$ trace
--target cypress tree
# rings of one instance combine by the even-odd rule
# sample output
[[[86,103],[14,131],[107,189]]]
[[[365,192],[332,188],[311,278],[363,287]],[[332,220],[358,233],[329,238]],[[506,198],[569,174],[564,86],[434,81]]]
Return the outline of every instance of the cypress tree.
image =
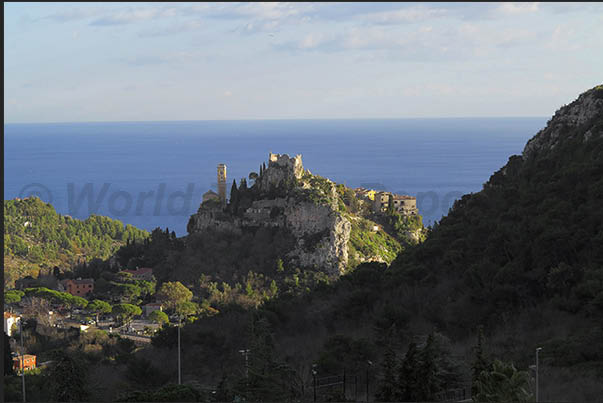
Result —
[[[417,390],[419,386],[418,371],[419,362],[418,361],[418,352],[416,343],[411,343],[408,348],[407,352],[399,367],[398,376],[398,383],[399,387],[397,400],[402,401],[416,401],[418,395]]]
[[[387,211],[390,215],[394,213],[394,201],[393,196],[391,193],[388,198],[388,206]]]
[[[236,210],[238,204],[239,194],[236,183],[236,180],[233,179],[233,183],[231,188],[230,197],[230,205],[234,212]]]
[[[433,333],[428,336],[426,344],[419,354],[419,360],[420,362],[418,374],[420,380],[418,400],[422,401],[429,400],[433,400],[435,393],[439,390],[438,379],[438,368],[436,362],[436,352],[434,342],[434,337]]]
[[[394,401],[396,397],[398,385],[397,386],[395,371],[396,373],[396,353],[394,347],[393,337],[395,332],[395,323],[388,331],[386,338],[386,342],[384,356],[384,360],[382,365],[383,373],[383,377],[376,395],[376,401],[387,402]]]
[[[483,342],[484,338],[483,327],[479,325],[478,332],[478,338],[477,345],[475,348],[475,356],[474,360],[472,364],[472,384],[471,388],[472,396],[476,396],[478,391],[477,390],[477,381],[482,371],[488,370],[490,365],[483,350]]]
[[[10,341],[8,336],[5,332],[4,335],[4,375],[12,375],[13,373],[13,362],[10,347]]]

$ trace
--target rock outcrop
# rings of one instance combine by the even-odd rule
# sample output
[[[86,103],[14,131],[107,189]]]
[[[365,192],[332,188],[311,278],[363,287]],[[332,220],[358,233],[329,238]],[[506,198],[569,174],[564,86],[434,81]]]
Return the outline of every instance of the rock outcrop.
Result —
[[[600,120],[603,115],[603,85],[600,85],[580,95],[575,101],[559,109],[549,121],[546,127],[540,131],[531,139],[527,143],[523,151],[522,157],[525,159],[537,157],[540,154],[545,154],[554,148],[561,142],[576,135],[583,136],[583,141],[587,141],[594,136],[599,137],[603,135],[603,128],[596,124]],[[583,125],[591,125],[583,131]]]
[[[254,199],[240,211],[228,211],[215,204],[203,203],[196,214],[191,217],[187,228],[189,233],[204,231],[226,231],[238,234],[242,233],[245,229],[263,226],[285,228],[292,233],[296,240],[296,247],[285,256],[289,261],[302,267],[313,267],[324,270],[330,276],[337,276],[343,273],[347,267],[348,261],[347,244],[350,236],[351,224],[337,209],[335,183],[321,178],[319,188],[313,188],[312,181],[318,180],[303,168],[301,155],[291,158],[287,155],[273,154],[269,155],[269,165],[256,180],[250,191],[254,195]]]

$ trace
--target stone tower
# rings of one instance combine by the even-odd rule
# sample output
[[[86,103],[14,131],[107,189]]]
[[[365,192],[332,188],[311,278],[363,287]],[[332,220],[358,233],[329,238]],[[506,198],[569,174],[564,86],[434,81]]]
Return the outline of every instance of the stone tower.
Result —
[[[217,169],[218,196],[222,205],[225,206],[226,204],[226,164],[218,164]]]

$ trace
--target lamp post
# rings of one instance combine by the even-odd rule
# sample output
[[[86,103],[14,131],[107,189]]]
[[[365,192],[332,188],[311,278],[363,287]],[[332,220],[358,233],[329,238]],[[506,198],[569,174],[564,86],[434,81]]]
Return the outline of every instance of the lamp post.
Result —
[[[317,385],[316,381],[317,369],[316,371],[317,364],[313,364],[312,367],[313,385],[313,401],[316,402],[316,389]]]
[[[22,394],[23,402],[26,402],[26,390],[25,386],[24,367],[24,353],[23,338],[22,325],[23,319],[20,315],[19,320],[20,330],[21,352],[21,360],[20,365],[21,369],[22,387]]]
[[[542,347],[538,347],[537,349],[536,347],[536,355],[535,382],[535,397],[536,403],[540,402],[539,401],[539,351],[542,350]]]

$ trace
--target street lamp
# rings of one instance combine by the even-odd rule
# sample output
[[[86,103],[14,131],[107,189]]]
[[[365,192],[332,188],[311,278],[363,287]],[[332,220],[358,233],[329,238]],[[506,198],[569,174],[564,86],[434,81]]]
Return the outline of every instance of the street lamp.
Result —
[[[316,367],[317,369],[317,364],[313,364],[312,367],[313,385],[313,401],[316,402],[316,386],[317,388],[316,378],[317,372]]]
[[[26,402],[26,393],[24,372],[24,355],[23,338],[22,325],[23,321],[23,317],[21,315],[19,318],[20,331],[21,351],[21,361],[20,365],[21,369],[22,385],[22,394],[23,402]]]
[[[536,347],[536,366],[535,371],[536,375],[535,378],[535,397],[536,403],[540,402],[539,401],[539,351],[542,350],[542,347],[538,347],[537,349]]]

